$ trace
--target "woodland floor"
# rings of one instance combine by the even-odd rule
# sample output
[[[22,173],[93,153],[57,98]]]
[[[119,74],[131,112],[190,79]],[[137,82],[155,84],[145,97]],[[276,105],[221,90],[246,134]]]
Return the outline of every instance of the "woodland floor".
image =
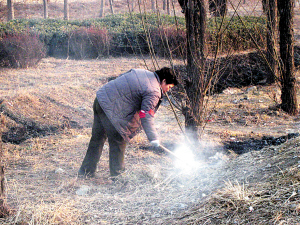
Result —
[[[89,179],[77,179],[77,172],[86,150],[89,141],[93,116],[91,107],[95,96],[95,91],[111,77],[133,68],[145,68],[145,63],[151,65],[150,59],[126,58],[111,58],[81,61],[46,58],[36,68],[20,69],[2,69],[0,80],[1,112],[2,129],[12,137],[19,138],[19,143],[2,143],[2,162],[6,167],[7,188],[7,203],[15,212],[12,216],[1,220],[1,224],[234,224],[298,224],[300,205],[299,190],[300,170],[299,138],[295,138],[299,130],[300,116],[291,117],[274,106],[280,98],[280,89],[276,85],[266,86],[257,85],[240,88],[227,88],[222,93],[212,96],[208,108],[213,109],[205,127],[200,145],[193,148],[194,158],[197,167],[187,170],[188,166],[179,167],[172,155],[150,148],[143,132],[129,143],[126,152],[126,172],[115,182],[110,181],[108,166],[108,148],[106,144],[98,168],[97,177]],[[157,127],[163,144],[173,151],[183,142],[182,134],[166,100],[156,115]],[[159,58],[160,67],[169,63]],[[184,123],[182,116],[178,113],[181,123]],[[175,65],[181,65],[182,61],[176,61]],[[246,153],[240,154],[241,148]]]

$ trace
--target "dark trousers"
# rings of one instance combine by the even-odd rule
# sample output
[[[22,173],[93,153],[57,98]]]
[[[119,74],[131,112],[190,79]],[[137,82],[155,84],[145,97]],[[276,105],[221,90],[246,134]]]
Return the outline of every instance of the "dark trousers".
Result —
[[[93,107],[94,115],[94,119],[92,131],[92,134],[86,154],[79,171],[79,175],[89,175],[93,176],[96,170],[97,164],[99,162],[102,152],[104,144],[107,138],[109,143],[109,164],[110,172],[111,176],[116,176],[125,170],[124,157],[126,145],[126,141],[122,137],[117,131],[109,120],[100,106],[97,99],[95,99]]]

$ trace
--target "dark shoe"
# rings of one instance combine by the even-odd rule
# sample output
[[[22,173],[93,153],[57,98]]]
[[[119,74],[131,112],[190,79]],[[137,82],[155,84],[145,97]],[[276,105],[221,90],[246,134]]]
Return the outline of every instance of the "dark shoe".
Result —
[[[78,172],[78,177],[86,178],[90,178],[95,176],[95,172],[92,172],[86,169],[80,168]]]

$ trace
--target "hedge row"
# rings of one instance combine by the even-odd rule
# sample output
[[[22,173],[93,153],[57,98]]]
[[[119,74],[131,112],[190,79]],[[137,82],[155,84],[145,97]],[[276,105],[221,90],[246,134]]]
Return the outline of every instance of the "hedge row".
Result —
[[[117,56],[127,54],[149,54],[149,47],[160,56],[167,56],[171,53],[173,57],[184,57],[186,53],[185,46],[186,39],[185,24],[184,18],[177,18],[166,15],[159,17],[155,14],[142,15],[140,14],[117,14],[98,19],[79,21],[70,21],[49,19],[45,20],[40,19],[38,20],[27,19],[13,20],[6,23],[0,23],[0,42],[9,41],[8,38],[17,35],[27,35],[37,37],[46,47],[47,55],[57,57],[69,57],[77,59],[90,58],[95,58],[108,55]],[[250,37],[250,32],[261,47],[265,41],[265,33],[266,27],[265,18],[259,17],[243,17],[244,24],[236,17],[226,19],[222,22],[220,18],[213,18],[208,21],[208,49],[212,51],[216,48],[216,36],[222,23],[219,35],[221,39],[220,51],[223,52],[229,49],[236,51],[244,50],[254,48],[255,46]]]

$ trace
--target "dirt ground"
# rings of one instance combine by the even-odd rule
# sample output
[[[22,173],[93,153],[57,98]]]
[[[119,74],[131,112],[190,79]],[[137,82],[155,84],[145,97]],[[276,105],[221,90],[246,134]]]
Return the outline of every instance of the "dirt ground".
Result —
[[[105,145],[95,178],[85,179],[77,179],[77,172],[86,151],[90,136],[93,115],[91,106],[95,96],[95,91],[111,77],[115,76],[132,68],[147,68],[151,63],[151,59],[127,58],[123,57],[81,61],[46,58],[35,68],[21,69],[2,69],[0,79],[1,113],[2,129],[5,133],[9,127],[30,127],[49,135],[32,137],[34,133],[24,132],[24,138],[19,144],[2,143],[2,162],[5,166],[7,183],[7,203],[15,213],[5,219],[0,219],[2,224],[234,224],[296,224],[300,222],[298,214],[300,209],[299,194],[299,138],[293,138],[279,145],[267,145],[261,150],[255,144],[249,153],[238,155],[229,143],[251,143],[255,140],[263,141],[267,137],[275,138],[298,132],[299,116],[292,117],[273,107],[279,96],[279,89],[276,85],[226,89],[220,94],[214,95],[211,100],[214,109],[206,124],[200,146],[194,146],[193,150],[196,167],[186,170],[189,166],[178,167],[175,158],[165,152],[151,149],[143,132],[129,143],[126,152],[126,172],[115,182],[110,181],[108,166],[108,146]],[[175,146],[183,143],[184,139],[167,101],[165,101],[156,115],[156,121],[163,145],[175,150]],[[159,59],[160,66],[168,65],[167,60]],[[181,65],[182,61],[176,61],[175,65]],[[185,122],[178,113],[181,123]]]

